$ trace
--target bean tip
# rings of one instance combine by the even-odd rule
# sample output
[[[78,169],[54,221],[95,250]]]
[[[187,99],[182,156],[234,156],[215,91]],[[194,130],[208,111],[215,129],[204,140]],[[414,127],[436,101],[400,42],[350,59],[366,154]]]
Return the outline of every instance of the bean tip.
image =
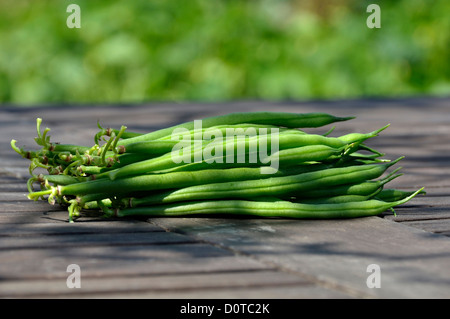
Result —
[[[400,161],[406,157],[404,156],[402,156],[398,158],[389,163],[387,163],[388,167],[390,167],[396,164]]]
[[[423,192],[424,188],[424,186],[409,196],[403,199],[396,202],[395,201],[393,206],[395,206],[403,204],[407,202],[422,192]]]
[[[356,116],[349,116],[347,117],[342,117],[338,118],[340,122],[341,121],[346,121],[354,119],[356,119]]]
[[[371,133],[369,133],[371,134],[369,135],[376,136],[381,132],[388,128],[391,124],[390,123],[386,125],[377,130],[376,130]]]

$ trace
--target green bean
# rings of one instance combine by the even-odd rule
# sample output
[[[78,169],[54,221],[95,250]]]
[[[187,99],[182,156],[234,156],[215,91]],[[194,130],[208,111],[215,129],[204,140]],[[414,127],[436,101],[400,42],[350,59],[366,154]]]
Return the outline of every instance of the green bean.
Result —
[[[301,130],[293,129],[289,129],[273,125],[263,125],[243,123],[244,124],[224,125],[219,125],[205,128],[188,130],[183,132],[179,131],[175,131],[171,134],[157,139],[158,141],[171,140],[179,140],[180,138],[191,139],[197,139],[208,140],[212,137],[217,138],[216,134],[220,137],[224,137],[232,132],[235,135],[245,135],[249,136],[256,135],[262,135],[270,133],[271,129],[277,129],[281,132],[282,131],[288,131],[292,133],[307,134]]]
[[[66,185],[78,183],[81,181],[77,178],[72,176],[65,175],[59,174],[61,175],[47,175],[41,174],[37,176],[37,181],[42,182],[48,182],[53,183],[56,185]]]
[[[155,155],[163,155],[172,151],[174,147],[180,144],[185,147],[190,146],[194,146],[195,144],[206,145],[209,141],[182,141],[160,140],[152,140],[150,141],[143,141],[130,144],[126,146],[125,150],[125,154],[130,153],[135,153]]]
[[[142,215],[151,217],[158,216],[182,216],[204,214],[250,215],[262,217],[294,218],[299,219],[322,219],[353,218],[378,215],[389,209],[402,204],[408,201],[421,191],[421,190],[402,200],[391,202],[385,202],[373,199],[365,201],[329,204],[307,204],[293,203],[288,201],[270,202],[239,200],[207,201],[155,206],[138,207],[122,209],[116,209],[112,211],[107,211],[106,215],[110,214],[117,217],[136,216]]]
[[[229,180],[231,181],[248,180],[255,180],[256,184],[261,179],[268,178],[268,175],[262,175],[254,168],[230,168],[225,170],[219,170],[213,169],[206,172],[202,171],[198,172],[203,175],[204,181],[205,182],[196,184],[197,185],[205,183],[209,184],[217,182],[221,180],[225,182],[229,173],[231,173]],[[128,194],[119,194],[121,206],[128,207],[129,205],[138,206],[154,204],[159,204],[178,200],[171,198],[171,194],[179,190],[183,190],[184,188],[179,189],[178,187],[168,187],[171,188],[175,188],[175,190],[164,190],[156,192],[153,190],[137,192],[135,191],[131,192],[134,196],[128,196]],[[280,170],[271,176],[274,177],[295,175],[323,170],[329,168],[328,166],[321,164],[312,164],[295,167],[292,167]],[[216,179],[210,179],[209,176],[220,172],[225,175],[221,176]],[[84,196],[80,196],[82,203],[92,199],[89,198],[85,199]],[[97,198],[103,198],[100,193]],[[190,199],[183,198],[183,200],[188,200]],[[208,176],[208,172],[212,173]],[[267,199],[266,195],[263,199]],[[197,199],[200,197],[196,197],[193,199]]]
[[[185,158],[174,151],[156,158],[131,164],[119,169],[101,174],[96,178],[101,178],[106,177],[112,180],[126,176],[131,176],[170,169],[182,170],[188,167],[191,169],[194,167],[204,168],[208,166],[204,162],[184,166],[180,166],[173,160],[176,158],[181,161]],[[200,148],[195,148],[188,154],[190,162],[200,162],[196,159],[203,159],[206,149],[210,151],[218,147],[222,152],[222,154],[209,158],[208,164],[214,163],[233,162],[235,165],[237,161],[227,155],[225,162],[223,152],[231,147],[233,148],[232,156],[234,157],[238,150],[243,148],[246,149],[252,148],[261,151],[261,145],[258,141],[263,137],[259,136],[255,136],[243,139],[238,139],[238,141],[230,140],[221,141],[203,146]],[[278,146],[279,150],[283,150],[308,145],[318,147],[325,145],[332,147],[341,148],[348,145],[336,138],[325,137],[320,135],[298,134],[281,133],[266,139],[266,147],[270,147],[274,136],[278,139]],[[249,163],[258,163],[255,161],[251,162],[250,158],[258,158],[256,152],[253,152],[253,157],[249,157]],[[364,135],[364,139],[368,138],[373,135]],[[305,153],[310,150],[305,148]],[[340,154],[339,150],[334,154]],[[181,150],[186,151],[186,149]],[[321,159],[329,158],[327,157]]]
[[[105,172],[111,170],[110,168],[101,166],[91,166],[81,165],[77,168],[80,174],[81,175],[90,176],[100,174]]]
[[[85,195],[76,197],[77,202],[81,208],[86,209],[99,208],[98,205],[98,201],[103,201],[103,205],[107,206],[111,206],[112,201],[110,197],[111,197],[111,194],[107,193],[91,193]]]
[[[383,189],[380,193],[376,195],[376,199],[382,200],[384,201],[391,202],[401,200],[410,196],[416,192],[410,191],[404,191],[396,189]],[[418,194],[426,194],[426,191],[422,191]]]
[[[195,133],[196,134],[202,133],[203,134],[206,130],[211,129],[217,129],[221,130],[222,133],[225,133],[225,129],[227,128],[231,128],[244,129],[252,127],[255,128],[276,128],[279,126],[269,125],[262,125],[243,123],[244,124],[228,125],[220,125],[212,127],[206,128],[201,129],[203,130],[189,130],[189,134],[193,137]],[[125,139],[136,137],[144,135],[144,133],[132,132],[127,131],[123,133],[122,138]],[[159,140],[167,140],[172,138],[172,134],[170,135],[164,136],[158,139]],[[114,129],[111,130],[117,135],[119,131],[120,130]],[[183,134],[181,133],[177,133],[179,134],[174,134],[174,136]]]
[[[220,125],[249,124],[260,124],[281,126],[291,128],[298,128],[319,127],[336,122],[349,120],[355,117],[337,117],[329,114],[316,112],[317,113],[296,113],[274,112],[238,112],[224,115],[205,118],[202,119],[202,128],[207,128]],[[138,141],[149,140],[153,140],[171,135],[175,129],[183,129],[194,130],[194,121],[181,124],[162,129],[149,133],[132,138],[124,139],[118,142],[119,145],[127,145]]]
[[[252,152],[245,154],[248,159],[255,158],[255,162],[249,161],[247,162],[237,159],[235,155],[214,157],[210,158],[208,162],[204,161],[191,163],[183,165],[176,165],[171,168],[163,170],[163,173],[185,171],[196,171],[204,169],[211,169],[239,167],[259,167],[265,164],[267,168],[271,167],[274,171],[280,167],[284,167],[284,168],[310,162],[320,162],[334,155],[342,153],[342,149],[338,149],[323,145],[312,145],[282,150],[268,156],[262,158],[258,158],[258,152]],[[268,170],[268,174],[272,172]]]
[[[284,148],[284,138],[291,138],[286,144],[309,145],[320,144],[340,147],[346,144],[337,138],[328,138],[320,135],[312,134],[306,134],[302,133],[301,135],[289,134],[283,137],[281,148]],[[155,155],[169,152],[172,148],[181,142],[171,141],[145,141],[131,144],[127,146],[127,152],[147,153]],[[77,171],[89,174],[100,174],[98,178],[102,177],[101,173],[112,170],[110,169],[103,169],[99,167],[88,167],[91,166],[97,166],[106,159],[103,157],[86,155],[79,157],[78,162],[71,165],[75,166],[79,166]],[[141,160],[132,162],[134,167],[139,166],[142,172],[152,169],[159,169],[160,170],[169,169],[174,166],[172,158],[167,156],[165,164],[158,161],[165,159],[160,158],[159,160],[153,158],[144,163],[140,163]],[[109,152],[112,156],[107,158],[110,166],[117,168],[125,166],[124,164],[113,165],[115,161],[115,153]],[[377,131],[367,134],[361,134],[357,139],[366,139],[372,137]],[[199,166],[198,164],[179,166],[175,170],[181,170],[185,167],[192,169]],[[68,156],[62,154],[60,157],[64,160],[69,162],[73,155],[69,153]],[[125,169],[122,174],[127,175],[127,170],[132,171],[134,168],[132,166]],[[115,172],[111,172],[107,174],[114,176]],[[150,165],[150,168],[144,168],[146,164]],[[156,164],[156,168],[151,167]],[[203,163],[201,166],[205,166]]]
[[[145,133],[142,133],[126,131],[125,133],[124,131],[121,137],[123,139],[125,139],[137,137],[142,135]],[[112,129],[112,132],[116,133],[114,134],[116,135],[121,131],[117,129]]]
[[[89,201],[83,204],[82,208],[88,210],[99,209],[102,207],[111,207],[112,203],[112,201],[108,198],[100,200],[101,204],[102,205],[99,205],[99,201]],[[74,216],[69,216],[69,220],[71,217],[73,218]]]
[[[105,193],[116,194],[120,195],[126,193],[142,191],[159,190],[184,187],[206,183],[219,182],[238,180],[254,180],[259,179],[264,180],[268,175],[262,174],[260,168],[232,168],[226,169],[177,172],[172,173],[143,175],[120,179],[113,181],[106,179],[92,180],[64,186],[53,187],[44,191],[29,193],[28,198],[35,199],[44,195],[58,196],[71,195],[80,195],[92,193],[96,193],[100,190]],[[294,175],[296,170],[303,172],[310,169],[314,170],[314,166],[322,168],[327,166],[310,164],[289,169],[281,169],[271,176]]]
[[[380,176],[386,169],[393,164],[365,165],[343,168],[331,168],[321,171],[285,177],[274,177],[258,181],[258,183],[250,181],[227,182],[201,185],[189,187],[184,189],[175,191],[169,196],[165,198],[165,201],[174,200],[178,201],[182,200],[199,198],[204,199],[235,198],[249,198],[257,196],[284,196],[303,191],[344,184],[361,182],[365,180],[372,179]]]
[[[363,143],[360,144],[360,149],[363,150],[369,151],[370,152],[376,155],[380,156],[384,156],[385,154],[378,151],[368,146]]]
[[[371,199],[373,199],[377,194],[381,192],[381,188],[376,189],[373,193],[366,195],[356,195],[352,194],[333,196],[329,196],[325,198],[316,198],[302,199],[298,199],[292,202],[297,202],[305,204],[324,204],[343,203],[350,202],[365,201]]]
[[[141,205],[145,200],[150,203],[159,202],[167,203],[192,200],[199,200],[229,198],[252,198],[264,196],[272,196],[276,197],[283,196],[292,196],[301,192],[327,188],[333,186],[344,185],[352,183],[357,184],[380,176],[391,166],[396,163],[364,165],[344,168],[326,168],[314,171],[302,173],[294,175],[270,177],[256,180],[249,180],[216,182],[213,178],[209,178],[208,170],[204,171],[197,171],[198,177],[203,179],[203,182],[186,181],[189,172],[166,173],[160,176],[171,175],[174,180],[157,185],[148,181],[152,179],[156,181],[156,177],[161,175],[152,175],[133,177],[115,181],[119,186],[122,181],[126,181],[128,191],[135,191],[154,190],[168,188],[179,188],[161,195],[149,196],[144,199],[133,199],[132,202],[140,201]],[[120,187],[116,187],[112,192],[120,191]],[[82,194],[82,189],[77,191]],[[62,191],[63,196],[66,191]]]
[[[181,160],[184,159],[178,155],[175,150],[158,157],[132,163],[122,168],[100,174],[96,176],[97,180],[106,177],[112,180],[125,176],[133,176],[173,168],[179,166],[174,160],[175,156]],[[202,143],[200,148],[194,147],[187,150],[190,152],[188,160],[191,162],[198,158],[203,159],[204,147],[203,149],[204,144]],[[222,149],[226,149],[226,144],[231,142],[226,140],[222,142]],[[248,139],[257,142],[259,137],[259,135]],[[237,143],[233,141],[234,151],[237,147]],[[268,145],[270,145],[271,139],[268,140]],[[183,141],[181,146],[186,145]],[[186,149],[181,148],[185,152]]]
[[[44,187],[50,183],[54,184],[55,185],[67,185],[76,183],[80,182],[80,180],[74,177],[65,175],[49,175],[39,174],[28,179],[27,184],[28,191],[31,193],[34,192],[33,187],[32,185],[37,182],[41,184],[41,188]]]
[[[355,140],[365,140],[368,138],[364,138],[368,135],[372,136],[373,137],[377,136],[378,134],[390,126],[390,124],[388,124],[379,129],[367,134],[359,133],[352,133],[341,136],[338,138],[341,140],[348,143]]]
[[[291,201],[293,202],[305,204],[328,204],[339,203],[354,202],[363,201],[371,199],[371,197],[369,196],[357,195],[341,195],[339,196],[335,196],[321,199],[297,200]]]
[[[124,153],[142,153],[154,155],[162,155],[171,152],[175,146],[180,146],[181,143],[185,148],[189,145],[195,146],[195,145],[199,144],[198,140],[201,140],[204,146],[205,145],[212,141],[209,139],[203,139],[204,133],[207,129],[201,130],[193,130],[189,132],[189,139],[178,140],[184,135],[181,133],[156,140],[141,141],[130,144],[124,147]],[[247,130],[254,128],[254,135],[261,135],[255,128],[262,128],[266,129],[265,135],[271,133],[266,131],[269,128],[276,128],[281,131],[290,133],[307,134],[298,130],[294,130],[280,129],[275,126],[247,124],[249,125],[228,125],[213,127],[209,129],[217,129],[224,135],[220,135],[219,138],[226,136],[226,130],[235,128],[238,129],[234,134],[240,136],[248,134],[252,137],[252,133]],[[199,133],[200,139],[195,139]]]
[[[379,155],[377,154],[364,154],[357,152],[353,152],[348,156],[354,159],[369,160],[380,160],[377,158],[381,156]],[[382,156],[384,156],[384,154],[383,154],[380,155]],[[382,159],[381,161],[383,161]]]
[[[353,183],[321,188],[310,190],[305,191],[293,192],[289,198],[298,200],[305,199],[311,199],[326,198],[334,196],[353,195],[362,196],[366,196],[372,194],[381,189],[388,183],[393,180],[403,175],[397,173],[400,169],[399,167],[385,177],[381,179],[377,180],[367,180],[360,183]]]

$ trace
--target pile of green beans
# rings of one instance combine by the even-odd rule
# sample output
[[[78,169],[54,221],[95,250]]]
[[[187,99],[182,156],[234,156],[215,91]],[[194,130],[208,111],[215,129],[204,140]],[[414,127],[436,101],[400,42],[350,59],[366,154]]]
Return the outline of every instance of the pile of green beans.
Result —
[[[404,157],[393,160],[384,159],[384,154],[368,146],[367,141],[378,136],[388,125],[368,133],[355,132],[332,138],[334,127],[322,134],[305,131],[348,120],[355,117],[339,117],[324,113],[244,112],[201,119],[201,129],[192,121],[147,133],[129,132],[126,126],[117,129],[98,127],[92,146],[54,143],[50,141],[49,127],[41,131],[41,119],[37,118],[37,136],[34,140],[41,149],[31,150],[17,147],[15,139],[11,141],[12,148],[29,161],[28,199],[45,201],[67,207],[70,222],[81,216],[99,215],[109,219],[131,216],[240,215],[286,218],[350,218],[379,215],[408,201],[418,194],[425,193],[423,188],[413,192],[385,188],[386,184],[402,175],[399,168],[390,170]],[[227,134],[231,129],[233,134],[229,139]],[[184,155],[178,158],[181,149]]]

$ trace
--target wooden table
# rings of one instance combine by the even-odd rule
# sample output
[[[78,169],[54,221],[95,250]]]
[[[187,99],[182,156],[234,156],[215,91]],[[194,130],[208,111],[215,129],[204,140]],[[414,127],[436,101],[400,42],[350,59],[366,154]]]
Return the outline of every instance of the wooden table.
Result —
[[[60,105],[31,108],[17,108],[6,106],[0,108],[0,286],[0,296],[6,298],[294,298],[450,298],[450,98],[402,99],[294,102],[276,103],[255,101],[226,103],[153,103],[138,105],[96,105],[76,106]],[[92,135],[97,132],[97,119],[103,125],[118,128],[123,124],[131,131],[144,132],[191,120],[238,111],[326,112],[340,116],[357,115],[355,120],[336,124],[335,135],[354,131],[369,132],[391,122],[391,127],[368,144],[385,153],[390,160],[405,155],[401,163],[403,176],[390,183],[392,187],[410,190],[425,186],[428,195],[418,197],[396,209],[397,215],[344,220],[300,220],[232,218],[161,218],[114,220],[83,218],[72,224],[67,223],[67,212],[58,206],[28,200],[25,182],[28,177],[28,161],[19,157],[9,146],[11,139],[18,139],[18,145],[34,145],[36,117],[44,118],[43,125],[51,128],[50,135],[59,142],[92,145]],[[80,266],[81,288],[67,288],[68,266],[74,264]],[[367,284],[372,264],[379,266],[381,288],[369,288]]]

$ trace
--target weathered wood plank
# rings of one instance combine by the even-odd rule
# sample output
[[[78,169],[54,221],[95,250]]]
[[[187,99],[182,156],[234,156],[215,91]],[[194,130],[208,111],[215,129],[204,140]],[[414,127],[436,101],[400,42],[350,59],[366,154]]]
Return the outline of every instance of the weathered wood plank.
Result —
[[[26,185],[26,181],[20,180],[17,181],[19,182],[9,183],[11,182],[5,183],[0,182],[0,191],[2,194],[2,196],[6,196],[5,192],[6,193],[13,192],[19,192],[28,193],[27,187]]]
[[[241,272],[235,271],[231,272],[207,274],[183,274],[179,275],[137,276],[102,278],[90,278],[82,279],[81,288],[84,296],[94,295],[99,296],[103,295],[106,296],[111,292],[119,293],[132,292],[155,292],[205,290],[214,290],[224,288],[232,288],[236,290],[243,288],[279,287],[288,286],[313,286],[311,282],[293,274],[284,273],[264,270],[265,271],[247,271]],[[39,297],[43,292],[48,296],[67,297],[78,293],[77,289],[69,289],[65,280],[36,280],[31,283],[20,281],[6,281],[0,282],[0,296],[7,297]]]
[[[175,243],[191,243],[195,241],[192,238],[174,233],[164,232],[148,232],[114,233],[95,233],[77,234],[71,233],[46,236],[31,235],[27,236],[5,236],[1,238],[0,246],[0,250],[42,248],[63,249],[72,245],[83,246],[114,245],[119,246],[142,245],[157,245]]]
[[[26,212],[35,212],[41,214],[44,212],[50,212],[61,211],[61,206],[57,205],[51,205],[47,202],[43,200],[34,201],[32,200],[18,200],[14,201],[0,201],[0,215],[10,212],[10,213],[21,212],[21,213]]]
[[[59,249],[44,249],[0,250],[0,277],[4,280],[22,280],[59,279],[64,281],[68,278],[67,267],[71,264],[76,264],[80,266],[82,278],[103,278],[151,275],[202,273],[212,273],[224,271],[248,271],[266,269],[274,269],[274,267],[245,256],[236,255],[228,250],[203,243],[170,243],[161,245],[99,246],[85,246],[81,247],[75,242],[70,246]]]
[[[27,199],[28,192],[23,192],[11,191],[9,192],[0,192],[0,202],[11,202],[29,201],[28,197]]]
[[[444,207],[428,207],[426,208],[414,207],[400,207],[395,209],[396,213],[396,216],[388,214],[382,217],[387,220],[391,220],[396,222],[413,221],[424,220],[449,219],[449,212],[448,208]]]
[[[34,208],[30,206],[28,210],[22,211],[20,210],[22,206],[17,206],[16,209],[18,211],[0,211],[0,224],[24,224],[31,223],[29,224],[40,223],[69,223],[68,212],[55,207],[55,210],[50,210],[46,207],[39,209],[38,205]],[[88,221],[99,221],[99,218],[80,218],[79,222]],[[8,206],[12,209],[14,207]],[[2,206],[0,202],[0,207]]]
[[[450,215],[449,217],[445,219],[441,218],[439,219],[425,220],[402,221],[402,224],[412,227],[419,228],[426,231],[435,233],[448,234],[450,233]]]
[[[28,166],[28,164],[24,164],[26,165],[21,165],[16,167],[12,166],[7,166],[0,168],[0,173],[3,175],[9,176],[20,179],[28,179],[30,176]]]
[[[7,236],[11,238],[29,236],[47,236],[56,235],[77,234],[77,235],[102,233],[107,234],[141,232],[165,231],[163,229],[155,225],[141,221],[127,219],[118,221],[113,220],[101,221],[94,221],[90,220],[86,222],[66,223],[34,223],[0,224],[0,238]]]
[[[297,300],[302,299],[350,299],[356,297],[348,293],[335,289],[314,285],[294,285],[290,284],[283,286],[279,285],[275,286],[242,287],[236,288],[215,287],[211,289],[198,289],[193,290],[189,289],[164,291],[165,290],[155,291],[122,292],[110,291],[108,294],[92,295],[85,296],[81,291],[71,293],[70,298],[92,298],[97,296],[101,298],[136,299],[180,299],[184,300],[189,299],[228,299],[241,300],[241,303],[246,303],[248,299],[257,299],[270,304],[270,299],[293,299]],[[55,298],[52,294],[51,298]]]
[[[20,179],[13,177],[4,175],[0,173],[0,185],[4,185],[3,184],[7,185],[11,184],[13,185],[17,184],[21,184],[27,181],[25,180],[27,179]]]
[[[211,219],[207,221],[200,219],[179,220],[167,218],[151,219],[152,222],[165,228],[201,239],[211,243],[228,247],[238,252],[253,256],[259,260],[272,263],[291,271],[307,274],[331,283],[339,284],[349,290],[385,298],[407,298],[411,297],[434,298],[450,298],[449,286],[450,282],[450,241],[447,237],[433,234],[376,217],[345,220],[285,220]],[[382,277],[381,289],[369,289],[366,284],[368,275],[367,267],[372,264],[380,265]]]

